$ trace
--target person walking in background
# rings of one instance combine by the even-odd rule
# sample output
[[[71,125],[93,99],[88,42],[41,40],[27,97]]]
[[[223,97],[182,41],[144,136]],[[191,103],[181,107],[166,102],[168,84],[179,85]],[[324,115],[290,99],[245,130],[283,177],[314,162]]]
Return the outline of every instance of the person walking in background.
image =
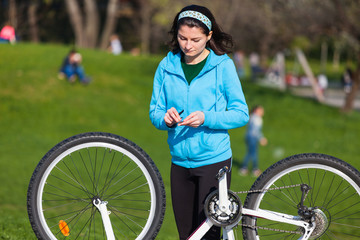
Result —
[[[168,131],[168,142],[172,158],[171,173],[171,193],[173,209],[180,240],[186,240],[196,228],[206,219],[204,211],[204,202],[208,194],[218,188],[218,182],[214,177],[220,169],[226,166],[231,170],[232,160],[232,154],[228,129],[242,127],[249,121],[248,109],[234,63],[228,55],[233,44],[232,37],[226,33],[222,32],[211,12],[206,7],[191,5],[184,8],[175,16],[171,30],[172,39],[170,43],[171,50],[160,63],[155,74],[149,114],[152,123],[157,129]],[[203,238],[209,240],[219,240],[221,229],[213,226]],[[230,183],[231,171],[228,177],[228,186]]]
[[[249,59],[250,66],[251,70],[251,77],[252,81],[256,81],[258,77],[259,77],[262,72],[262,69],[260,65],[260,56],[256,53],[254,52],[250,54]]]
[[[108,49],[110,53],[111,52],[114,55],[118,55],[122,53],[123,49],[119,38],[117,34],[113,34],[110,39],[110,45]]]
[[[80,53],[73,49],[69,53],[65,58],[63,62],[58,75],[59,79],[62,79],[66,77],[68,81],[72,83],[75,82],[77,77],[78,77],[80,82],[84,84],[88,84],[90,82],[90,78],[85,75],[84,69],[82,65],[81,66],[82,58],[82,57]]]
[[[343,83],[343,88],[345,93],[348,94],[351,92],[353,77],[353,73],[350,67],[347,67],[341,79],[342,85]]]
[[[239,50],[235,52],[233,56],[235,65],[236,67],[239,78],[245,76],[244,66],[245,58],[244,53],[241,51]]]
[[[250,119],[247,128],[245,139],[247,147],[247,152],[241,167],[239,170],[240,175],[248,175],[248,166],[251,159],[252,161],[252,172],[254,176],[258,176],[261,174],[261,170],[258,167],[258,143],[263,146],[267,145],[267,140],[264,136],[262,132],[263,121],[264,109],[261,105],[256,105],[252,110],[250,115]]]

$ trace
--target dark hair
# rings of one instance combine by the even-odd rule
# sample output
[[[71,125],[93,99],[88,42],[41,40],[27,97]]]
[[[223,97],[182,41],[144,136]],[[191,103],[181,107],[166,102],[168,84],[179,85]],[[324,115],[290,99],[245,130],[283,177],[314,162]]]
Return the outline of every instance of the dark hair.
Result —
[[[69,54],[73,54],[78,52],[77,51],[76,48],[72,48],[69,52]]]
[[[185,17],[178,20],[180,13],[186,11],[190,10],[199,12],[208,17],[212,24],[211,32],[213,32],[210,41],[207,42],[206,47],[211,49],[218,55],[222,55],[226,53],[230,53],[233,46],[233,41],[232,36],[222,31],[218,24],[217,24],[213,15],[210,10],[205,7],[196,5],[192,5],[185,7],[176,15],[174,19],[173,24],[169,33],[172,37],[171,41],[167,44],[170,46],[172,52],[176,53],[180,51],[180,47],[177,38],[178,30],[181,25],[186,25],[190,27],[197,27],[202,29],[203,33],[207,36],[209,35],[210,31],[204,23],[197,19],[189,17]]]
[[[262,108],[264,107],[261,105],[254,105],[251,110],[250,113],[254,113],[257,109]]]

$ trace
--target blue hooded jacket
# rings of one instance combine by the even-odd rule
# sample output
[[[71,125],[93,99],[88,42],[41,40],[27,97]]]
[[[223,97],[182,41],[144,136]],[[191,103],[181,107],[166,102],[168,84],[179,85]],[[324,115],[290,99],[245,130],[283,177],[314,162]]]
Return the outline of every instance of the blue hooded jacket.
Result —
[[[160,63],[155,74],[149,115],[152,123],[158,129],[168,131],[168,142],[173,163],[186,168],[195,168],[223,161],[232,157],[230,145],[230,138],[227,130],[240,127],[246,125],[249,119],[248,109],[239,79],[233,62],[226,54],[218,56],[211,49],[205,65],[199,74],[188,84],[181,66],[181,53],[173,54],[171,51]],[[205,119],[203,124],[197,128],[185,126],[168,127],[164,120],[165,113],[173,107],[179,112],[185,110],[181,116],[183,119],[191,113],[197,111],[201,111],[205,114]]]

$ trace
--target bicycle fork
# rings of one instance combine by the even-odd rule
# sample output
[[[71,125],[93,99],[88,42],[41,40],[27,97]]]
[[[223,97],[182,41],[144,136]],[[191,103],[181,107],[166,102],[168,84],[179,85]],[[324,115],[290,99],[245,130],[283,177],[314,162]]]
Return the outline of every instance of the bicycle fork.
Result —
[[[108,240],[115,240],[115,236],[113,230],[109,215],[111,212],[107,210],[107,208],[106,206],[108,202],[104,201],[102,201],[98,198],[97,198],[93,200],[93,202],[94,206],[98,209],[101,215],[107,239]]]

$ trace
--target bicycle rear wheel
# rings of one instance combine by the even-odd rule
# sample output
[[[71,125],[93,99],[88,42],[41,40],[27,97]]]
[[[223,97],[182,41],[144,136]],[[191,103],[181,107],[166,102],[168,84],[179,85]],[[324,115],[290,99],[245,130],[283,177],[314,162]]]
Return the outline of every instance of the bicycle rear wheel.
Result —
[[[360,172],[342,160],[327,155],[319,154],[299,154],[282,160],[269,167],[256,181],[250,190],[256,190],[274,188],[276,190],[271,190],[260,193],[249,193],[245,199],[244,208],[267,210],[291,215],[298,216],[298,207],[302,194],[300,186],[294,186],[298,184],[307,184],[311,189],[305,199],[304,205],[308,207],[315,207],[316,228],[312,234],[310,239],[342,239],[351,240],[360,238]],[[243,239],[299,239],[303,234],[302,229],[293,225],[247,216],[243,216]],[[278,189],[285,186],[293,186],[289,188]]]
[[[29,218],[34,232],[39,239],[107,239],[101,215],[94,203],[95,199],[108,202],[107,209],[111,212],[109,216],[114,233],[116,239],[154,239],[159,231],[165,213],[165,191],[160,173],[151,159],[140,147],[128,140],[116,135],[105,133],[85,133],[68,138],[55,146],[40,161],[33,174],[28,188],[27,205]]]

